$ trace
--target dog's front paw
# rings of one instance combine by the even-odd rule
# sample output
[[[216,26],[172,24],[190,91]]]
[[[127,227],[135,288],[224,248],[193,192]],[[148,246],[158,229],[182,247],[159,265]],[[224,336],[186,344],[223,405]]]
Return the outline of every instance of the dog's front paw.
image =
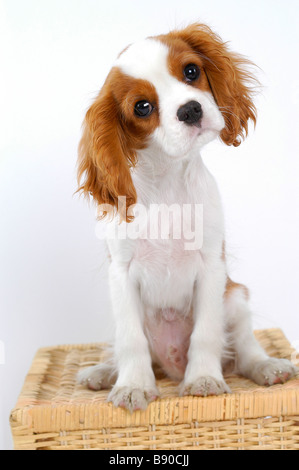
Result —
[[[205,396],[218,395],[226,393],[231,393],[230,389],[224,380],[220,380],[209,376],[199,377],[197,380],[190,384],[182,384],[180,391],[180,395],[183,396],[190,395],[207,397]]]
[[[295,375],[298,370],[291,362],[285,359],[269,358],[255,364],[252,369],[248,374],[248,377],[255,382],[260,385],[271,386],[271,385],[284,383]]]
[[[128,387],[130,386],[119,387],[115,386],[110,393],[108,397],[108,401],[111,401],[117,407],[121,407],[127,409],[131,412],[138,410],[145,410],[150,402],[154,401],[159,395],[157,388],[155,387],[151,389],[138,388]]]

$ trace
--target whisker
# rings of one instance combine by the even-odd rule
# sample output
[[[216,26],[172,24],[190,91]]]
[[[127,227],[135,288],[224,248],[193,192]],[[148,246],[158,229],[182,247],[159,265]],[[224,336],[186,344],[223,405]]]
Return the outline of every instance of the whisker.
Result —
[[[229,114],[235,117],[241,124],[245,124],[244,120],[242,119],[234,113],[230,111],[229,111],[222,110],[226,108],[224,107],[219,107],[219,109],[220,109],[222,113],[227,114]],[[227,119],[229,119],[228,117]]]

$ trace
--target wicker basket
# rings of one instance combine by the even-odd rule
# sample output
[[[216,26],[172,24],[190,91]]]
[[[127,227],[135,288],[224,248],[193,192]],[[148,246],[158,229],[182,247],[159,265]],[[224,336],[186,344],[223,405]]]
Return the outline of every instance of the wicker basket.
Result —
[[[93,392],[75,383],[78,369],[97,363],[103,355],[104,344],[63,346],[40,349],[37,353],[24,385],[16,406],[11,415],[11,427],[16,449],[42,449],[46,450],[71,449],[115,449],[119,450],[150,449],[168,450],[185,449],[191,450],[202,449],[299,449],[299,375],[284,385],[276,385],[269,388],[261,387],[246,379],[230,374],[225,377],[233,393],[216,397],[177,397],[177,385],[165,378],[158,380],[161,398],[150,404],[146,411],[137,411],[132,414],[107,402],[107,391]],[[289,359],[293,351],[280,329],[256,331],[257,338],[270,355]]]

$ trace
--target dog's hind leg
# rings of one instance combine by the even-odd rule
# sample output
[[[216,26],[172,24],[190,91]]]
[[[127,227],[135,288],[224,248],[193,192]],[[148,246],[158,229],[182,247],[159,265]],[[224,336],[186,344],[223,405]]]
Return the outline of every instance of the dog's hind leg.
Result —
[[[116,381],[117,377],[117,372],[115,364],[113,357],[109,357],[103,362],[93,366],[86,368],[79,372],[77,378],[77,382],[88,387],[89,389],[94,390],[109,389],[113,386]]]
[[[228,278],[224,300],[230,345],[235,354],[236,371],[260,385],[271,385],[279,383],[283,383],[292,377],[297,371],[296,367],[288,360],[269,357],[254,336],[251,321],[251,312],[248,303],[248,299],[249,295],[246,287],[240,284],[235,283]]]

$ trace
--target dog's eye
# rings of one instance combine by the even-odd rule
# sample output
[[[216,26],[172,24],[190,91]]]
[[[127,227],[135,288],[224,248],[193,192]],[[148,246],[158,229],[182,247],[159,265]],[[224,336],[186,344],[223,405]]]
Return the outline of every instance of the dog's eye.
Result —
[[[152,112],[154,108],[153,107],[148,101],[144,100],[140,101],[135,104],[134,111],[135,115],[139,117],[148,117]]]
[[[184,69],[184,75],[187,81],[189,82],[194,81],[199,78],[200,73],[200,69],[197,65],[193,64],[188,64]]]

